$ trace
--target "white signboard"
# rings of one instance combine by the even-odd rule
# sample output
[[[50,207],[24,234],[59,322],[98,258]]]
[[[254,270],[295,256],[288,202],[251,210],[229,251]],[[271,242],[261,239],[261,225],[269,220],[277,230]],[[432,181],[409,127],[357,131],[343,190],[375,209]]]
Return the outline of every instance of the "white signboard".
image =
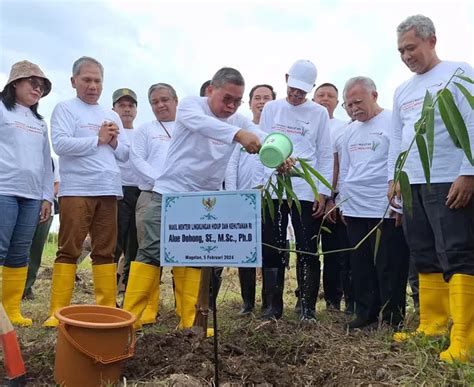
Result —
[[[261,267],[261,203],[260,192],[255,190],[244,191],[225,191],[190,193],[164,194],[162,203],[160,260],[162,266],[206,266]]]

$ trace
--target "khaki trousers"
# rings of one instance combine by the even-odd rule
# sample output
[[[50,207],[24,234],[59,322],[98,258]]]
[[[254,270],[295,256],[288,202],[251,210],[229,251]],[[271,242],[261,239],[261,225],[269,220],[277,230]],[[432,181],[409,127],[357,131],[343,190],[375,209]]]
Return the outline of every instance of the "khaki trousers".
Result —
[[[83,243],[88,233],[90,234],[91,242],[91,257],[93,265],[97,265],[113,263],[117,236],[117,198],[114,196],[102,196],[90,197],[68,196],[59,198],[60,208],[60,216],[59,241],[57,254],[55,262],[60,263],[76,264],[77,260],[81,253]]]

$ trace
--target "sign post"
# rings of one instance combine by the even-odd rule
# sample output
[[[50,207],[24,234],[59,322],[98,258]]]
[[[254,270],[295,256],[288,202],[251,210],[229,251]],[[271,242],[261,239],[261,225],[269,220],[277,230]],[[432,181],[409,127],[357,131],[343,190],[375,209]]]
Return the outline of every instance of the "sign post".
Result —
[[[187,266],[208,268],[219,267],[261,267],[262,258],[261,253],[261,196],[258,190],[246,190],[244,191],[220,191],[164,194],[163,199],[161,219],[161,245],[160,250],[161,266]],[[216,303],[214,303],[213,317],[214,333],[214,360],[215,366],[214,385],[218,386],[219,382],[218,373],[218,340]],[[205,337],[207,329],[207,316],[208,310],[203,312],[198,308],[195,321],[199,326],[203,325]],[[208,296],[210,269],[205,269],[205,276],[200,275],[208,280],[202,283],[200,291],[206,291]],[[216,290],[215,282],[211,289]]]

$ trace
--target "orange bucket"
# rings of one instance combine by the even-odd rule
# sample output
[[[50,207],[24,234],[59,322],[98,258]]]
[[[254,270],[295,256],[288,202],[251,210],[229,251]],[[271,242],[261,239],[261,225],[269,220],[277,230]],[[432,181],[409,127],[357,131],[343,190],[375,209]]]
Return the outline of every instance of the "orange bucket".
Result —
[[[121,375],[124,360],[133,357],[136,339],[133,327],[136,317],[131,313],[125,310],[111,307],[95,305],[74,305],[61,308],[54,313],[60,322],[57,339],[54,376],[56,383],[69,387],[75,387],[112,385],[118,382]]]

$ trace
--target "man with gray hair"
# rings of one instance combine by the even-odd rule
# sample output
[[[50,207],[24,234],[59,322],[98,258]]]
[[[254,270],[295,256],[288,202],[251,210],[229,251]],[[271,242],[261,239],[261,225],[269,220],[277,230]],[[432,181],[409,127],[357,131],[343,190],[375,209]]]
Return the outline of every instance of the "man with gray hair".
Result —
[[[162,173],[155,179],[152,198],[148,206],[144,221],[144,237],[139,249],[136,261],[132,263],[123,307],[137,316],[136,328],[140,327],[140,319],[150,297],[154,282],[160,274],[160,249],[161,205],[163,193],[211,191],[219,190],[225,174],[226,167],[236,143],[240,143],[249,153],[257,153],[261,146],[256,126],[247,118],[236,113],[241,103],[244,90],[244,79],[238,71],[232,68],[222,68],[214,76],[208,89],[209,97],[188,97],[181,101],[178,107],[175,127]],[[180,328],[189,328],[193,324],[200,281],[200,269],[185,267],[182,274],[182,284],[180,304],[178,306],[181,320],[179,324]]]
[[[59,190],[60,214],[60,225],[57,257],[54,264],[49,317],[43,325],[47,327],[55,327],[59,323],[54,314],[56,310],[70,303],[74,286],[77,259],[80,255],[84,238],[90,233],[92,248],[91,255],[96,302],[100,305],[116,307],[116,279],[114,257],[117,234],[117,198],[122,197],[121,178],[117,160],[124,161],[128,159],[129,145],[121,132],[123,128],[120,117],[109,108],[102,107],[98,103],[102,90],[103,74],[103,67],[97,60],[89,57],[81,57],[74,63],[71,83],[76,92],[76,98],[61,102],[55,107],[51,119],[51,134],[53,149],[59,157],[60,186]]]
[[[175,89],[167,83],[157,83],[150,86],[148,93],[148,99],[156,120],[143,124],[136,130],[130,151],[130,161],[140,181],[139,188],[141,192],[137,202],[136,211],[136,220],[139,246],[143,245],[145,215],[148,206],[152,199],[155,180],[162,172],[165,166],[165,162],[172,136],[174,136],[175,120],[178,98]],[[159,286],[160,276],[157,276],[153,283],[148,303],[140,319],[142,325],[155,323],[159,308],[159,300],[160,290]],[[175,270],[172,274],[176,277]],[[126,280],[128,281],[128,274]]]
[[[378,94],[373,80],[367,77],[358,76],[350,79],[346,82],[343,93],[346,108],[355,120],[345,130],[341,151],[341,162],[339,180],[343,220],[346,224],[350,246],[356,246],[384,218],[378,228],[382,234],[376,251],[376,232],[372,233],[350,256],[355,305],[356,318],[346,325],[349,330],[370,327],[381,316],[382,322],[396,328],[404,321],[406,288],[409,254],[401,226],[387,213],[388,201],[385,193],[387,160],[391,121],[391,111],[381,108],[377,102]]]
[[[412,202],[412,215],[405,215],[403,221],[406,238],[419,275],[419,295],[420,323],[415,333],[430,336],[444,335],[447,331],[449,314],[453,322],[449,349],[440,354],[441,359],[450,362],[454,360],[466,362],[471,358],[474,347],[474,227],[474,166],[460,147],[456,146],[441,118],[439,111],[434,109],[434,149],[430,172],[430,185],[427,184],[417,148],[411,149],[403,169],[408,175],[411,184]],[[474,79],[474,70],[468,63],[441,61],[436,54],[436,32],[432,21],[424,15],[415,15],[408,18],[397,27],[398,48],[402,61],[415,74],[397,88],[394,95],[393,122],[388,167],[389,199],[401,198],[399,187],[393,184],[395,165],[398,155],[407,149],[413,138],[415,124],[421,116],[425,94],[429,92],[434,99],[440,90],[448,87],[466,125],[470,143],[474,144],[474,111],[459,88],[452,81],[447,87],[447,83],[455,72]],[[455,81],[463,86],[472,95],[474,91],[473,85],[455,76]],[[402,332],[394,334],[395,341],[401,341],[413,335]]]

